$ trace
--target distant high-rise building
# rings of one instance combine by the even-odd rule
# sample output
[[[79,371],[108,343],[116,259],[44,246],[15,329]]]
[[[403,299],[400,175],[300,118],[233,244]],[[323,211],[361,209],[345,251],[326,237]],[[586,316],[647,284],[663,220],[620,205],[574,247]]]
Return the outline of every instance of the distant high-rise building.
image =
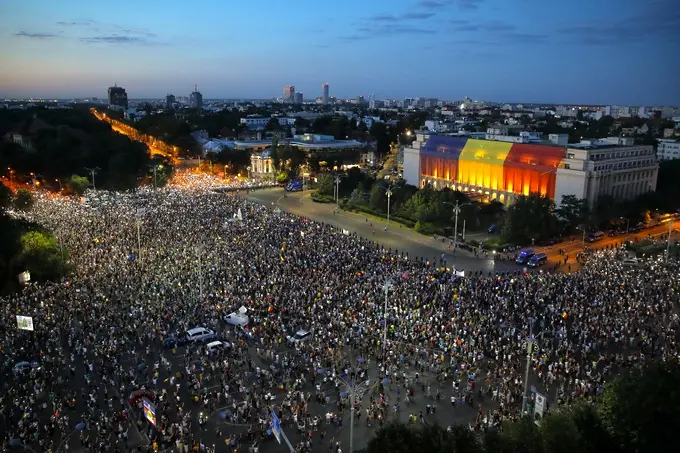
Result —
[[[295,92],[294,101],[297,104],[302,104],[303,102],[303,93],[301,92]]]
[[[166,97],[166,109],[171,109],[173,108],[176,101],[176,100],[175,96],[171,94],[167,94]]]
[[[284,86],[284,95],[283,97],[285,102],[295,102],[295,87],[292,85],[286,85],[288,86]]]
[[[366,102],[365,101],[363,96],[357,96],[356,99],[356,104],[358,105],[362,105]]]
[[[329,104],[329,84],[327,83],[323,83],[322,86],[322,103],[325,105]]]
[[[108,103],[109,107],[116,107],[128,109],[128,99],[127,94],[125,89],[114,84],[114,86],[108,88]]]
[[[190,107],[196,109],[202,109],[203,101],[203,97],[201,93],[197,90],[197,86],[195,84],[195,89],[193,90],[195,91],[190,94]]]
[[[375,94],[372,94],[370,95],[369,96],[369,108],[374,109],[376,108]]]

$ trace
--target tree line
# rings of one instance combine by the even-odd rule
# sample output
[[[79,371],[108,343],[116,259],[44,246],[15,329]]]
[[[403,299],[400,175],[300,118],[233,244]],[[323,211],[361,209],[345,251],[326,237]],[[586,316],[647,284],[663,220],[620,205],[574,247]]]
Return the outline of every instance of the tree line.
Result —
[[[19,189],[16,194],[4,184],[0,184],[0,239],[0,293],[9,293],[17,291],[22,284],[17,275],[25,271],[30,271],[31,281],[39,281],[54,280],[68,274],[68,251],[60,245],[58,240],[52,233],[41,226],[10,215],[10,210],[21,211],[29,211],[33,204],[33,195],[27,189]]]
[[[33,184],[37,181],[58,189],[67,187],[77,192],[82,188],[83,178],[91,178],[91,173],[87,169],[96,169],[95,183],[98,188],[117,190],[133,189],[151,177],[153,166],[163,164],[165,168],[171,168],[170,164],[158,158],[151,158],[145,145],[131,140],[113,131],[108,124],[96,119],[86,107],[67,109],[54,109],[36,108],[24,110],[0,110],[0,136],[15,133],[21,134],[24,139],[23,146],[12,141],[10,137],[0,142],[0,165],[8,179],[19,178],[16,182]]]

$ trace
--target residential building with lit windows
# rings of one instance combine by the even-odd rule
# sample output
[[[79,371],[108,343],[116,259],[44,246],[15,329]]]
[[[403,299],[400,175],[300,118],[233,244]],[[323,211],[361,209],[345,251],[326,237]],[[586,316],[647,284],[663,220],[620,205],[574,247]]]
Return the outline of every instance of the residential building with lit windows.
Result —
[[[659,139],[658,142],[657,156],[659,160],[663,160],[680,159],[680,140],[664,139]]]
[[[655,190],[658,173],[658,162],[651,146],[623,146],[619,137],[588,141],[568,145],[515,143],[460,137],[419,134],[411,147],[404,148],[404,167],[403,176],[407,183],[421,187],[428,183],[438,189],[448,187],[454,190],[469,192],[477,198],[488,201],[495,200],[507,205],[512,204],[517,196],[538,192],[553,199],[559,205],[563,195],[572,195],[586,199],[592,207],[600,196],[609,195],[617,199],[630,199],[646,192]]]

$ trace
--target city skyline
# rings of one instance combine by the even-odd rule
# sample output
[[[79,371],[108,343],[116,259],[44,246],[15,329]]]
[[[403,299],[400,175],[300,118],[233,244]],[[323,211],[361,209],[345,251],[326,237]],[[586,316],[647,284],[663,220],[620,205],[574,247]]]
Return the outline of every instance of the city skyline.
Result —
[[[533,0],[508,4],[492,0],[376,0],[370,3],[346,0],[339,11],[310,0],[300,0],[292,7],[263,0],[230,4],[209,0],[193,6],[189,13],[180,1],[137,3],[121,0],[111,9],[76,0],[63,5],[41,0],[30,2],[6,0],[0,20],[0,46],[11,51],[2,56],[4,69],[0,76],[0,97],[48,98],[105,97],[107,88],[115,83],[126,88],[129,98],[164,98],[166,94],[187,95],[197,83],[205,99],[267,99],[279,97],[283,86],[292,84],[310,100],[322,96],[321,83],[330,83],[331,96],[346,99],[374,94],[377,99],[419,96],[443,99],[473,98],[509,102],[608,105],[680,105],[680,89],[676,82],[680,61],[669,57],[680,40],[680,13],[672,0],[650,0],[641,4],[632,0],[604,0],[596,3],[577,0],[568,4],[549,5]]]

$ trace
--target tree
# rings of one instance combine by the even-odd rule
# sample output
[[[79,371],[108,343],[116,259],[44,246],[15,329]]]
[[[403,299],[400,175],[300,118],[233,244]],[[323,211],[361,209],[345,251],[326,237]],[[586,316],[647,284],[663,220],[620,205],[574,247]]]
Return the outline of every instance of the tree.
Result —
[[[280,130],[280,126],[279,122],[277,118],[271,118],[265,127],[265,131],[276,131]]]
[[[586,223],[589,213],[588,201],[584,199],[580,199],[573,195],[563,195],[560,207],[555,210],[555,212],[558,217],[565,225],[567,234],[572,231],[577,227]]]
[[[620,376],[608,384],[597,406],[597,412],[607,432],[621,445],[624,453],[666,451],[668,445],[673,445],[680,430],[680,393],[677,388],[680,381],[680,363],[669,361],[655,363],[640,369],[635,369],[626,375]]]
[[[372,188],[370,194],[369,205],[373,210],[381,212],[385,212],[387,208],[387,198],[386,193],[387,187],[383,184],[379,183],[375,183]]]
[[[30,209],[33,205],[34,201],[33,195],[28,189],[20,188],[17,192],[16,197],[14,201],[14,205],[16,209],[25,211]]]
[[[89,182],[87,178],[82,176],[76,175],[72,175],[67,184],[71,192],[77,195],[82,195],[86,191],[89,186]]]
[[[20,241],[22,250],[19,262],[22,267],[31,272],[32,279],[42,281],[57,278],[65,273],[64,263],[61,256],[61,251],[54,236],[46,232],[34,231],[29,231],[22,235]]]
[[[318,187],[317,192],[322,195],[330,195],[334,193],[334,179],[332,175],[328,173],[324,173],[318,176]]]
[[[556,453],[566,453],[579,452],[583,451],[581,434],[573,418],[569,412],[565,410],[550,414],[543,419],[541,425],[541,435],[543,442],[543,450],[547,452]]]
[[[528,196],[519,196],[514,203],[508,210],[502,234],[505,240],[520,244],[524,244],[535,241],[537,242],[554,237],[557,232],[557,219],[554,213],[555,209],[555,203],[548,197],[537,193],[533,193]]]
[[[380,428],[369,442],[365,450],[366,453],[412,453],[417,452],[440,453],[482,453],[481,443],[477,439],[476,434],[470,431],[467,427],[454,425],[450,431],[437,424],[430,424],[408,425],[396,422],[391,422]]]

